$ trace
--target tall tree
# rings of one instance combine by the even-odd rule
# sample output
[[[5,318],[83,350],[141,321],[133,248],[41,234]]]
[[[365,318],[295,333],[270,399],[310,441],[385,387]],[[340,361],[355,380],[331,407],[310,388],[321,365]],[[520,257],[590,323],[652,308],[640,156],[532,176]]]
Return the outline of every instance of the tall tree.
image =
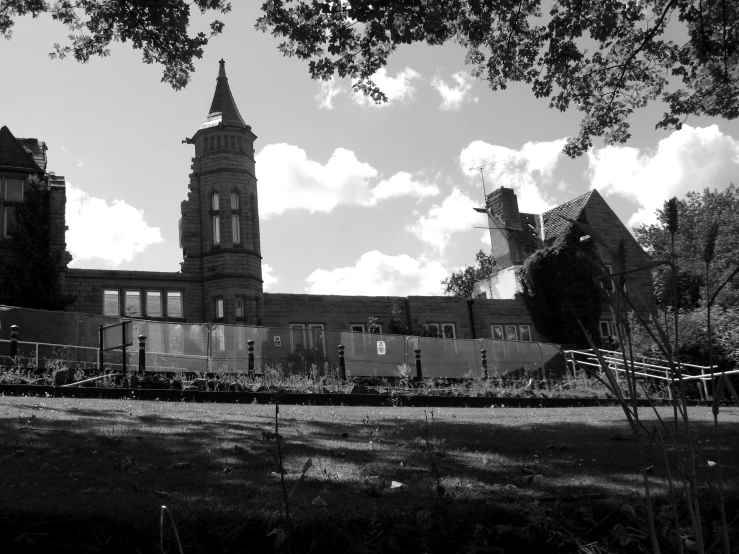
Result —
[[[25,188],[24,201],[15,208],[16,229],[13,235],[12,246],[13,255],[11,259],[4,262],[7,274],[6,294],[8,303],[16,306],[39,309],[62,310],[74,301],[74,296],[60,294],[59,280],[63,266],[63,252],[53,248],[49,241],[51,232],[49,213],[50,194],[48,188],[35,176]]]
[[[473,75],[487,80],[493,90],[504,89],[512,82],[528,83],[536,97],[548,98],[550,107],[563,111],[574,105],[583,114],[578,135],[569,139],[564,151],[571,156],[582,155],[592,144],[593,137],[603,137],[607,143],[623,143],[630,137],[628,117],[635,110],[660,97],[669,106],[657,127],[678,129],[689,115],[710,115],[731,119],[739,116],[739,2],[724,0],[509,0],[489,2],[479,0],[271,0],[263,4],[257,28],[283,39],[278,48],[286,56],[307,60],[311,78],[326,80],[336,76],[354,79],[353,87],[381,103],[388,98],[371,79],[400,45],[418,43],[433,45],[455,42],[468,50],[465,59]]]
[[[143,60],[147,65],[155,62],[164,65],[162,81],[169,83],[176,90],[186,86],[194,69],[193,60],[201,58],[210,38],[223,31],[223,23],[217,19],[210,23],[210,34],[199,32],[190,37],[188,30],[190,24],[191,6],[202,14],[214,11],[226,14],[232,7],[228,0],[82,0],[60,0],[53,3],[43,0],[0,0],[0,35],[11,39],[15,19],[20,16],[30,15],[35,18],[49,12],[53,18],[68,27],[70,44],[54,44],[50,57],[63,58],[71,54],[78,61],[84,63],[94,56],[106,56],[110,53],[109,46],[112,41],[128,42],[136,49],[142,50]]]
[[[487,254],[481,249],[476,255],[476,264],[472,266],[467,266],[463,269],[453,273],[448,277],[442,280],[440,284],[444,285],[444,293],[454,297],[463,298],[473,298],[474,283],[490,276],[496,263],[492,254]]]
[[[705,302],[706,275],[704,257],[706,237],[711,226],[716,222],[719,228],[715,239],[710,272],[708,276],[710,290],[715,291],[732,272],[739,262],[736,254],[739,250],[739,188],[732,183],[723,191],[706,189],[701,192],[689,192],[684,199],[676,201],[680,225],[675,235],[675,246],[679,270],[677,277],[679,307],[685,309],[693,309],[701,300]],[[668,259],[670,250],[670,233],[663,225],[666,221],[666,213],[663,209],[656,211],[660,224],[641,225],[633,229],[637,240],[654,258]],[[735,278],[720,291],[715,303],[724,307],[732,306],[739,307],[739,278]],[[669,302],[672,275],[670,269],[658,268],[653,273],[658,302],[663,295]]]

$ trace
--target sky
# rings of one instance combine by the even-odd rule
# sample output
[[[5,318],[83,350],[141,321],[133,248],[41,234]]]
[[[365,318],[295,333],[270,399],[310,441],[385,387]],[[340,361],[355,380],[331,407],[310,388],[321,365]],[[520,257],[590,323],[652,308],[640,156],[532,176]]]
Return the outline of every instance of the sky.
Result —
[[[240,113],[255,134],[264,289],[268,292],[369,295],[442,295],[441,279],[473,262],[476,251],[490,249],[485,217],[471,208],[484,205],[482,175],[468,168],[495,162],[484,173],[486,192],[502,186],[515,188],[521,211],[539,213],[596,187],[627,226],[654,222],[654,212],[668,198],[694,190],[726,188],[730,182],[739,183],[739,122],[693,116],[679,132],[653,129],[666,107],[657,101],[633,115],[630,141],[624,146],[596,146],[575,161],[560,153],[567,137],[577,133],[580,113],[551,111],[546,99],[536,99],[525,85],[512,84],[507,90],[492,92],[485,82],[471,78],[460,46],[404,46],[374,78],[391,101],[380,106],[352,92],[350,81],[312,82],[305,63],[281,56],[276,38],[254,29],[260,3],[240,2],[224,17],[225,32],[209,42],[187,89],[176,91],[161,81],[162,66],[143,64],[140,53],[126,44],[112,44],[111,55],[85,64],[48,58],[55,42],[65,43],[68,30],[48,17],[18,19],[12,40],[1,42],[0,125],[7,125],[15,137],[33,137],[47,142],[48,169],[67,178],[67,247],[74,259],[69,267],[177,272],[183,255],[177,243],[181,201],[186,200],[193,146],[181,142],[195,133],[208,112],[221,58],[225,60],[229,83]]]

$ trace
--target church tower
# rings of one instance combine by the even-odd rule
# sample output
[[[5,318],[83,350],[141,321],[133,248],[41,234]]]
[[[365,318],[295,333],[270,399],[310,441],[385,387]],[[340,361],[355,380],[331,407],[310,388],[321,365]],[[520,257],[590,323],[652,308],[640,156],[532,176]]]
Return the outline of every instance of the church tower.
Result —
[[[257,186],[254,155],[254,142],[257,138],[242,118],[232,96],[225,70],[225,62],[221,60],[212,102],[206,118],[195,134],[186,142],[195,146],[195,156],[192,160],[188,197],[181,205],[180,243],[183,253],[182,274],[202,282],[201,290],[191,292],[185,300],[193,320],[254,325],[262,324],[262,301],[263,287],[261,264]]]

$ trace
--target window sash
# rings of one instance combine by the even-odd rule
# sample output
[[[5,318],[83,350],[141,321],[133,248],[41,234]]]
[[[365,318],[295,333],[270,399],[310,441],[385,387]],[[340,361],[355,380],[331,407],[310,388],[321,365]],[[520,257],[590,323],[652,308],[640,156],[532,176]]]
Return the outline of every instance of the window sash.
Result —
[[[219,200],[219,194],[215,191],[212,195],[212,202],[211,209],[214,211],[219,211],[219,205],[220,207]]]
[[[104,290],[104,304],[103,311],[104,315],[112,315],[116,316],[119,315],[119,290],[108,290]]]
[[[4,216],[3,235],[5,237],[12,237],[16,233],[18,226],[15,217],[15,209],[14,205],[9,207],[6,207],[4,211],[5,217]]]
[[[236,297],[235,304],[235,314],[237,318],[241,318],[245,317],[245,313],[244,306],[245,302],[243,297]]]
[[[519,334],[521,342],[533,342],[532,340],[531,329],[530,325],[519,325]]]
[[[131,317],[139,317],[142,315],[141,308],[141,296],[140,291],[136,290],[125,290],[125,315]]]
[[[16,179],[6,179],[5,196],[5,200],[8,202],[23,202],[23,195],[24,181]]]
[[[214,245],[220,245],[220,219],[218,215],[214,215],[212,219],[213,227],[213,241]]]
[[[237,214],[231,218],[232,222],[233,243],[238,244],[241,242],[240,231],[240,222]]]
[[[161,291],[147,291],[146,298],[146,312],[148,316],[153,317],[162,317],[162,304]]]
[[[503,327],[502,325],[491,325],[491,335],[493,339],[498,340],[504,340]]]
[[[168,316],[173,317],[183,317],[182,293],[178,291],[167,291],[167,312]]]
[[[442,338],[447,338],[456,339],[456,332],[454,323],[442,323],[441,327],[443,332],[441,334]]]
[[[216,319],[223,319],[224,317],[224,302],[222,298],[219,298],[215,299],[215,315]]]
[[[239,197],[237,192],[233,191],[231,194],[231,209],[234,210],[238,210],[239,208]]]
[[[505,328],[506,333],[505,331],[506,340],[511,341],[518,341],[518,333],[516,325],[506,325]]]

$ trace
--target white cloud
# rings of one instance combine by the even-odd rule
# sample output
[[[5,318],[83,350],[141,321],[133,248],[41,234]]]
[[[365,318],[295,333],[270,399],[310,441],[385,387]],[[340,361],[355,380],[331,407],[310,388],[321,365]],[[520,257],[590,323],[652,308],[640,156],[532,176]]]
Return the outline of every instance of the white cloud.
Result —
[[[62,144],[61,149],[64,154],[66,154],[68,153],[68,151]]]
[[[470,168],[494,162],[495,163],[484,168],[485,183],[488,194],[501,186],[513,188],[516,193],[520,211],[530,213],[542,213],[555,205],[545,190],[559,187],[554,178],[554,173],[566,139],[544,142],[526,142],[519,151],[500,146],[492,145],[482,141],[474,141],[461,151],[459,158],[460,168],[467,177],[470,184],[481,193],[482,184],[479,170]]]
[[[410,68],[406,67],[405,69],[397,73],[395,77],[392,77],[387,74],[386,68],[381,68],[373,75],[372,79],[374,82],[387,97],[387,102],[378,104],[369,97],[360,92],[354,92],[352,96],[355,103],[361,106],[368,107],[386,107],[396,102],[409,103],[413,98],[415,91],[412,81],[419,78],[421,74]]]
[[[656,222],[655,211],[663,206],[665,200],[674,196],[681,198],[689,191],[700,191],[705,188],[724,189],[731,181],[739,182],[739,141],[720,132],[717,125],[696,129],[685,124],[681,130],[660,141],[655,152],[641,152],[633,147],[609,146],[588,153],[588,173],[592,188],[597,188],[601,193],[619,195],[637,202],[641,208],[630,218],[629,225]]]
[[[311,294],[368,295],[399,296],[418,295],[441,295],[443,291],[440,281],[449,275],[437,260],[416,259],[404,254],[397,256],[388,256],[376,250],[363,254],[353,267],[338,268],[330,270],[317,269],[305,280],[308,284],[305,291]]]
[[[319,92],[315,97],[318,102],[319,108],[326,109],[333,109],[333,99],[339,94],[344,91],[344,87],[337,84],[334,78],[329,79],[331,80],[321,82]]]
[[[82,167],[84,164],[84,160],[80,159],[80,160],[77,165],[77,167]]]
[[[451,194],[444,199],[440,205],[435,204],[426,213],[419,216],[416,222],[406,228],[418,237],[422,241],[428,244],[439,253],[443,253],[448,244],[452,234],[471,230],[480,219],[480,215],[472,209],[479,204],[455,187]]]
[[[273,268],[268,264],[261,264],[263,284],[263,290],[266,291],[279,282],[279,278],[278,278],[272,274]]]
[[[406,196],[412,196],[420,199],[426,197],[435,196],[441,193],[439,189],[435,184],[426,184],[419,181],[415,181],[410,173],[404,172],[398,172],[389,178],[381,181],[370,191],[370,198],[366,204],[373,205],[382,200]]]
[[[67,247],[74,259],[70,265],[74,266],[81,260],[96,258],[104,260],[113,268],[125,261],[129,262],[151,245],[163,242],[159,228],[150,227],[145,221],[143,212],[121,200],[114,200],[111,205],[104,199],[92,196],[67,182],[66,222],[69,228],[66,234]]]
[[[452,74],[452,79],[458,84],[454,85],[449,85],[437,75],[431,80],[431,86],[438,91],[442,98],[440,109],[445,111],[454,110],[459,110],[462,105],[467,102],[478,102],[478,98],[471,95],[472,89],[472,77],[463,71]]]
[[[380,173],[369,164],[359,161],[353,152],[342,148],[337,148],[326,164],[310,160],[304,150],[296,146],[285,144],[272,144],[265,147],[256,157],[259,174],[259,194],[260,216],[267,218],[292,209],[301,209],[313,212],[330,212],[339,204],[374,205],[383,200],[405,196],[421,198],[438,194],[439,190],[435,185],[422,183],[405,172],[400,172],[387,179],[377,182]]]

